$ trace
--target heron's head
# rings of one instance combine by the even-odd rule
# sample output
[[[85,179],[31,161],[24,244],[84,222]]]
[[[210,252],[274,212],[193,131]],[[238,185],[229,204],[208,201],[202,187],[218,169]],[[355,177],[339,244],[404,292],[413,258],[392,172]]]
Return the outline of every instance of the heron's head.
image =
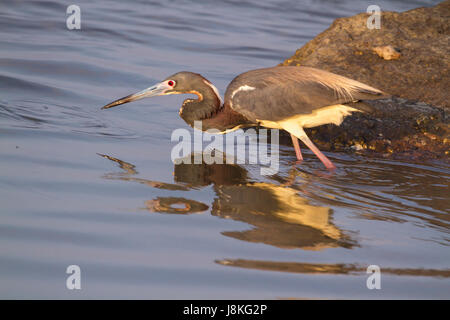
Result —
[[[179,72],[168,77],[164,80],[148,88],[134,94],[129,95],[112,102],[102,107],[102,109],[106,109],[137,100],[148,97],[175,94],[184,94],[188,93],[197,95],[200,101],[204,99],[205,94],[213,91],[214,95],[216,95],[219,101],[221,100],[216,88],[205,78],[199,74],[191,72],[183,71],[184,72]]]

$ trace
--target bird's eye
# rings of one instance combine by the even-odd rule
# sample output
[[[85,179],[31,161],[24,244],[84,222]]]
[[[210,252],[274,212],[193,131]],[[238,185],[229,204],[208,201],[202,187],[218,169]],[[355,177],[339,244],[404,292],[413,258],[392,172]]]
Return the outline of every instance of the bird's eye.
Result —
[[[175,82],[171,80],[169,80],[168,83],[169,86],[173,87],[175,84]]]

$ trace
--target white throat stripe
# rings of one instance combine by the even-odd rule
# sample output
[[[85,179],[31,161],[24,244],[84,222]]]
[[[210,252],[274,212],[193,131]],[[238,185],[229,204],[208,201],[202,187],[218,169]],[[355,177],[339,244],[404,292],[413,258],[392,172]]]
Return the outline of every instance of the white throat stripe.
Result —
[[[218,90],[213,84],[208,81],[203,80],[205,84],[206,84],[213,89],[214,93],[215,93],[219,100],[221,105],[223,105],[223,101],[220,95]]]

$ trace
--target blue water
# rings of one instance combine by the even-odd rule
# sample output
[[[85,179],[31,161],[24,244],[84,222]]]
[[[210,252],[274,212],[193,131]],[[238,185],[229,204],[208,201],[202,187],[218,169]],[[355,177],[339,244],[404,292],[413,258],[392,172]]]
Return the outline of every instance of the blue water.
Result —
[[[330,176],[314,155],[305,151],[305,162],[294,167],[295,154],[288,141],[280,147],[280,172],[273,176],[261,176],[257,165],[174,165],[171,160],[171,133],[178,128],[190,128],[176,115],[185,96],[159,97],[104,111],[100,107],[115,99],[143,89],[177,71],[186,70],[200,73],[213,82],[223,95],[227,85],[237,74],[252,69],[276,65],[329,26],[335,18],[365,12],[371,1],[215,1],[204,4],[197,1],[132,2],[88,1],[5,1],[0,6],[0,298],[221,298],[450,298],[449,166],[438,162],[410,163],[386,159],[368,159],[356,154],[326,153],[339,169]],[[438,1],[377,1],[381,9],[400,11],[436,4]],[[66,9],[71,3],[81,7],[81,30],[67,30]],[[67,290],[66,267],[77,264],[81,270],[81,290]],[[368,265],[378,265],[381,269],[381,290],[369,290],[366,286]]]

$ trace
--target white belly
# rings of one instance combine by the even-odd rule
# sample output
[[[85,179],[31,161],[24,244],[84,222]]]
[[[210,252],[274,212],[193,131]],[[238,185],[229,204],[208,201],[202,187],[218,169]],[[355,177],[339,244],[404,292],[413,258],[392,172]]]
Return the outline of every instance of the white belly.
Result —
[[[293,116],[293,117],[275,122],[275,121],[258,120],[261,125],[265,127],[272,128],[282,129],[284,127],[281,123],[294,123],[298,124],[301,128],[309,128],[318,126],[326,124],[331,124],[340,125],[346,116],[350,115],[351,113],[359,110],[348,106],[342,105],[334,105],[319,109],[310,114],[305,114]]]

